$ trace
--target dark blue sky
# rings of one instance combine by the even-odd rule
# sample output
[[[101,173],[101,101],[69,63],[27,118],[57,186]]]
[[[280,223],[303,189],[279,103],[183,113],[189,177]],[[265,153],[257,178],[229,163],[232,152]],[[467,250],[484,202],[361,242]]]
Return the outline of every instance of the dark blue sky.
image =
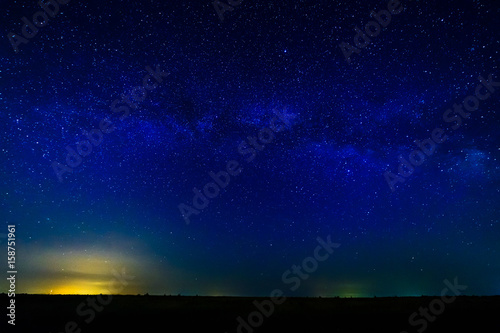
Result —
[[[124,292],[134,293],[267,296],[275,287],[290,291],[282,276],[284,272],[313,254],[319,236],[342,245],[290,295],[327,296],[379,296],[440,294],[444,279],[457,279],[468,287],[466,294],[499,295],[500,143],[499,123],[500,87],[494,83],[480,88],[481,95],[490,94],[456,131],[442,115],[476,91],[481,77],[499,83],[499,5],[494,1],[401,1],[402,9],[377,36],[346,61],[340,43],[355,45],[356,26],[363,30],[373,11],[387,10],[388,1],[296,1],[284,4],[244,0],[220,20],[211,1],[160,2],[156,1],[69,1],[36,34],[19,45],[16,54],[8,36],[22,37],[23,16],[32,22],[34,14],[41,10],[35,1],[1,1],[0,77],[1,133],[0,212],[5,224],[16,224],[20,293],[106,293],[105,282],[112,279],[112,270],[125,270],[135,277]],[[434,128],[442,128],[447,139],[393,191],[383,175],[388,171],[397,176],[400,154],[406,159],[417,146],[413,141],[431,138]],[[228,172],[228,163],[236,175],[219,174],[223,187],[213,198],[199,199],[198,209],[193,205],[194,190],[214,181],[210,173]],[[197,209],[187,224],[178,207]],[[85,144],[85,133],[94,130],[93,143]],[[134,88],[137,100],[123,100]],[[64,170],[59,181],[53,164]]]

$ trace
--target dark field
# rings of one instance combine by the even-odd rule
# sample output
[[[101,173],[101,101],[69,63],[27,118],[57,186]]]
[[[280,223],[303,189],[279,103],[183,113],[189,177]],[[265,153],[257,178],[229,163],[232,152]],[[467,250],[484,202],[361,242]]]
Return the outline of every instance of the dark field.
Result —
[[[16,295],[16,327],[8,325],[7,332],[39,333],[80,332],[142,332],[162,330],[166,332],[237,332],[238,323],[236,319],[239,315],[246,319],[251,312],[256,311],[253,301],[267,302],[270,298],[204,297],[172,296],[113,296],[109,304],[101,306],[96,296],[78,295],[74,296],[46,295]],[[437,297],[401,297],[394,298],[290,298],[280,305],[275,305],[274,311],[268,318],[264,317],[261,327],[246,329],[241,327],[239,332],[312,332],[320,330],[326,332],[417,332],[424,327],[422,316],[418,315],[414,320],[419,322],[412,327],[407,318],[421,307],[426,308]],[[499,332],[500,324],[498,317],[500,306],[500,296],[490,297],[476,297],[462,296],[445,306],[444,312],[436,316],[429,313],[434,322],[428,322],[427,332]],[[93,307],[85,305],[88,297],[96,302],[96,307],[102,311],[89,310]],[[7,294],[0,295],[2,304],[8,304]],[[4,313],[1,327],[6,327],[7,318]],[[76,313],[79,306],[81,315]],[[7,309],[2,306],[5,314]]]

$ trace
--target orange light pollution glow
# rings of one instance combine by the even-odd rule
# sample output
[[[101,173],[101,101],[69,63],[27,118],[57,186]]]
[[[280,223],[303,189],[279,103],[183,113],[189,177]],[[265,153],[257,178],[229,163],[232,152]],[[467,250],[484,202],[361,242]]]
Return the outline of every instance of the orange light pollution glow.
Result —
[[[26,278],[22,292],[34,294],[136,294],[142,291],[136,279],[136,273],[144,268],[140,268],[137,263],[142,261],[138,258],[132,258],[132,256],[126,256],[118,252],[77,250],[72,250],[65,252],[50,250],[46,251],[32,251],[36,254],[25,259],[29,262],[31,273]]]

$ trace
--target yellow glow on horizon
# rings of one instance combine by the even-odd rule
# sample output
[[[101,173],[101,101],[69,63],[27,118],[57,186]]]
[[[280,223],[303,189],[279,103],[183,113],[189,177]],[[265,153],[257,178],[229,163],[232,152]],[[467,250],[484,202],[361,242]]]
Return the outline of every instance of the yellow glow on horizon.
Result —
[[[90,283],[87,281],[73,281],[73,282],[52,287],[50,293],[53,294],[109,294],[109,292],[103,292],[106,288],[102,286],[102,283]]]
[[[115,249],[83,250],[74,248],[63,252],[52,249],[39,251],[33,251],[31,256],[24,260],[34,272],[31,277],[27,277],[21,292],[35,294],[137,294],[143,292],[139,285],[143,281],[136,274],[142,271],[148,271],[144,258],[138,252],[134,255],[127,255]],[[120,278],[127,283],[122,283],[119,277],[124,274],[125,278]]]
[[[138,290],[136,284],[135,286],[134,281],[130,281],[131,285],[127,286],[122,289],[113,289],[110,285],[114,283],[115,288],[120,286],[119,282],[112,277],[105,281],[92,281],[80,279],[53,279],[41,281],[38,281],[37,286],[33,286],[28,290],[23,292],[34,294],[70,295],[80,294],[84,295],[89,294],[132,294],[134,295],[143,292]]]

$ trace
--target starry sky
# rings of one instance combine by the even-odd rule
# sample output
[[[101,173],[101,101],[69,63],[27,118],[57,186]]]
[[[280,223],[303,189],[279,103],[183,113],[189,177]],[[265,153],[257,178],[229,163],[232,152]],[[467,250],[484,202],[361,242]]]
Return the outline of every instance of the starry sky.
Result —
[[[114,269],[135,276],[121,293],[268,296],[271,290],[281,288],[291,296],[400,296],[440,295],[444,280],[456,278],[467,286],[466,295],[500,295],[500,89],[490,85],[491,93],[457,130],[443,120],[443,113],[475,92],[481,77],[499,82],[500,27],[498,0],[401,1],[402,11],[367,46],[352,53],[348,62],[340,46],[342,42],[355,46],[356,27],[361,29],[371,20],[370,12],[388,9],[388,1],[297,0],[278,4],[266,1],[244,0],[222,14],[222,21],[211,1],[71,1],[62,5],[35,36],[11,44],[11,39],[22,37],[23,16],[33,23],[33,15],[42,9],[35,1],[1,0],[0,11],[0,212],[5,236],[8,224],[16,224],[18,293],[106,293]],[[384,174],[397,174],[400,154],[406,158],[417,148],[414,141],[431,138],[433,128],[442,128],[448,139],[392,191]],[[318,236],[342,245],[292,293],[282,281],[282,273],[313,254]],[[237,163],[238,173],[211,199],[193,201],[196,191],[215,180],[211,177]],[[77,144],[93,132],[96,145]],[[123,101],[133,89],[134,100]]]

